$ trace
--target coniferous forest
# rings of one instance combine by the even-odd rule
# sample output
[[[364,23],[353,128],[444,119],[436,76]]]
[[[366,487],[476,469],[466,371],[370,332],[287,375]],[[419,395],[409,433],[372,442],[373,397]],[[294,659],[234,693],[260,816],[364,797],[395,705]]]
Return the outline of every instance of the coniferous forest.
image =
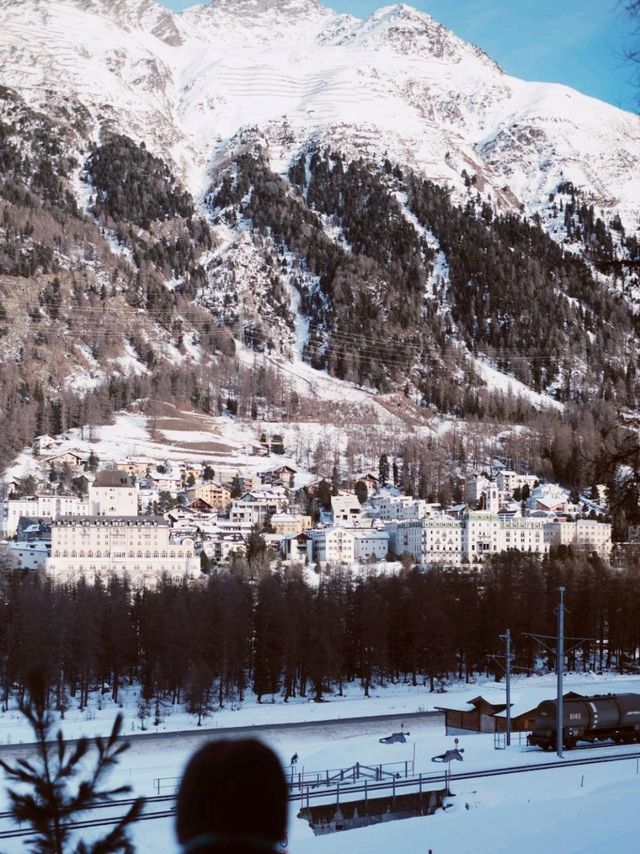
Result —
[[[568,668],[637,672],[639,647],[640,567],[635,559],[615,572],[596,557],[562,548],[543,560],[513,551],[494,556],[478,569],[434,569],[427,573],[406,569],[396,576],[353,577],[337,568],[328,568],[312,587],[304,581],[301,568],[269,573],[262,559],[237,560],[230,573],[215,575],[200,585],[161,583],[156,590],[133,591],[125,580],[112,579],[101,585],[52,586],[44,577],[13,572],[2,574],[0,637],[0,698],[4,708],[24,699],[26,674],[36,665],[44,669],[51,709],[64,713],[72,696],[81,709],[88,703],[90,692],[99,689],[117,704],[124,686],[140,685],[142,702],[161,709],[183,702],[200,720],[218,707],[242,701],[251,690],[260,702],[285,701],[296,696],[324,702],[356,682],[365,695],[388,683],[407,682],[425,687],[425,691],[442,690],[452,678],[468,679],[493,669],[487,656],[501,652],[499,635],[510,627],[514,639],[515,669],[530,675],[556,665],[524,632],[554,635],[558,585],[566,586],[567,635],[588,639],[568,656]]]
[[[549,202],[549,217],[566,231],[564,244],[550,239],[541,222],[512,214],[497,215],[478,194],[474,176],[468,176],[467,204],[455,204],[449,192],[387,161],[376,164],[325,150],[310,150],[293,163],[286,178],[273,172],[263,149],[250,145],[216,174],[203,206],[214,222],[248,228],[261,254],[269,284],[251,314],[239,290],[238,272],[211,258],[215,241],[205,218],[164,161],[125,135],[105,132],[99,141],[87,142],[89,117],[79,104],[37,113],[14,91],[0,87],[0,345],[3,351],[0,390],[0,466],[6,466],[36,435],[109,422],[112,414],[138,400],[150,406],[157,401],[245,418],[282,421],[333,418],[300,397],[285,374],[258,362],[264,352],[287,353],[281,336],[294,335],[292,287],[309,332],[302,355],[311,364],[337,377],[398,396],[394,406],[415,405],[421,418],[446,415],[499,434],[502,425],[523,424],[531,430],[531,451],[523,462],[533,473],[579,489],[613,481],[612,459],[635,465],[634,449],[619,413],[637,409],[637,317],[623,295],[634,286],[638,243],[616,220],[606,225],[568,181],[559,186]],[[538,409],[531,400],[488,387],[478,377],[476,355],[566,404],[563,412]],[[427,445],[409,454],[391,438],[385,452],[406,459],[414,469],[411,490],[437,493],[447,478],[445,473],[423,488],[419,468],[444,456]],[[81,211],[71,182],[74,174],[91,195],[90,206]],[[236,358],[237,340],[257,351],[254,369]],[[615,280],[620,288],[606,288],[594,269]],[[625,511],[629,519],[638,509],[631,500]]]

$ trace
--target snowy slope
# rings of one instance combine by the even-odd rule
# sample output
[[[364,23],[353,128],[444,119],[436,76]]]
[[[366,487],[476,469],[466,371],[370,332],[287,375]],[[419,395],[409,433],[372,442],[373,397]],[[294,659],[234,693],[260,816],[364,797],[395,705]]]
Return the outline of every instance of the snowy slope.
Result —
[[[599,208],[618,211],[624,222],[635,225],[640,202],[633,185],[640,177],[640,118],[557,85],[528,83],[509,77],[480,50],[462,41],[431,18],[405,5],[384,7],[364,21],[325,9],[313,0],[220,0],[175,15],[149,0],[0,0],[2,83],[18,88],[34,104],[55,96],[78,98],[89,110],[96,125],[113,125],[148,143],[155,151],[173,158],[195,195],[206,188],[205,167],[214,153],[219,159],[245,128],[259,129],[268,143],[273,165],[282,169],[310,141],[332,140],[334,149],[407,163],[439,182],[461,188],[461,169],[478,176],[477,188],[506,207],[523,203],[530,212],[540,209],[560,179],[571,180]]]
[[[521,774],[457,780],[458,773],[556,761],[556,756],[529,750],[515,738],[511,748],[496,751],[492,734],[468,734],[459,738],[465,756],[462,764],[454,763],[448,807],[431,816],[386,822],[365,828],[315,837],[306,822],[298,817],[300,801],[292,802],[289,817],[290,850],[302,854],[366,854],[433,852],[491,854],[576,852],[609,854],[635,851],[640,823],[637,807],[638,778],[635,745],[599,747],[594,755],[630,756],[611,763],[546,769]],[[292,753],[299,753],[299,770],[309,773],[350,767],[355,764],[399,763],[401,774],[405,761],[416,774],[428,775],[441,770],[429,760],[453,745],[453,736],[446,736],[440,717],[402,718],[407,713],[426,710],[442,699],[442,695],[426,693],[424,688],[399,685],[376,690],[366,701],[347,689],[347,696],[319,704],[301,701],[259,705],[250,698],[242,706],[218,710],[204,722],[204,731],[199,731],[193,715],[187,715],[180,707],[163,709],[158,728],[147,722],[149,733],[165,734],[161,742],[141,737],[138,713],[138,687],[122,689],[125,734],[137,737],[109,778],[110,785],[132,784],[135,795],[153,796],[157,779],[162,781],[163,793],[170,792],[190,756],[216,729],[224,737],[226,727],[287,723],[292,726],[255,732],[273,748],[286,768]],[[61,724],[67,736],[106,734],[118,707],[108,699],[92,696],[85,712],[71,708]],[[178,851],[172,819],[136,823],[132,832],[139,854]],[[6,761],[16,758],[10,745],[17,745],[30,736],[15,708],[0,716],[0,736]],[[575,673],[568,677],[570,687],[591,692],[638,690],[638,680],[593,677],[588,685]],[[553,678],[541,677],[531,692],[529,685],[518,684],[515,690],[547,697],[554,695]],[[487,685],[475,685],[473,695],[469,686],[451,686],[448,699],[469,697],[487,693]],[[386,745],[378,741],[403,722],[407,743]],[[593,759],[594,753],[588,748],[573,750],[567,759]],[[23,842],[13,839],[5,851],[24,851]],[[340,796],[343,803],[351,799],[346,783]],[[343,718],[340,728],[320,721]],[[397,715],[394,724],[375,715]],[[304,721],[315,724],[314,728],[295,726]],[[184,731],[172,741],[168,736],[179,729]],[[358,716],[359,721],[349,725],[345,719]],[[3,792],[0,801],[4,810],[8,804]]]

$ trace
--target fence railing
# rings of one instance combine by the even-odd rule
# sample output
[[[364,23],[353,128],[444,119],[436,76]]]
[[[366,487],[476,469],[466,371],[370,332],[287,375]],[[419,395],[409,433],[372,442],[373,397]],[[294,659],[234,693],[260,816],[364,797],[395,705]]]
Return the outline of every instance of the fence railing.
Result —
[[[376,765],[365,765],[358,762],[351,766],[341,769],[329,769],[322,771],[295,771],[295,766],[291,766],[287,771],[287,778],[290,790],[312,787],[328,787],[334,784],[339,783],[347,785],[366,778],[376,781],[387,779],[406,777],[414,773],[414,761],[404,761],[392,763],[383,763]]]
[[[175,793],[177,792],[181,778],[177,777],[167,777],[165,778],[155,778],[153,781],[153,787],[156,795]]]
[[[337,784],[348,786],[364,779],[380,782],[387,780],[406,778],[414,774],[414,761],[404,761],[392,763],[383,763],[376,765],[365,765],[357,762],[353,765],[343,769],[329,769],[321,771],[296,771],[294,765],[285,770],[290,791],[310,788],[331,787]],[[180,782],[180,777],[162,777],[153,779],[153,788],[156,795],[176,793]]]
[[[528,746],[528,741],[529,731],[518,731],[511,733],[511,746]],[[494,734],[494,749],[506,749],[507,745],[506,732],[499,732],[497,730]]]

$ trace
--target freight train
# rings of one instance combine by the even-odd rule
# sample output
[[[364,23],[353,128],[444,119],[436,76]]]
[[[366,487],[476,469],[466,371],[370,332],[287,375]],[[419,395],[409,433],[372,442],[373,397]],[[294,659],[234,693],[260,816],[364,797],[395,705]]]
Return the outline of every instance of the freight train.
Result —
[[[610,740],[619,743],[629,743],[640,740],[640,694],[612,694],[575,698],[564,698],[563,703],[563,730],[562,735],[564,748],[572,749],[578,741],[592,742]],[[557,701],[549,700],[541,703],[537,710],[534,727],[528,738],[529,744],[539,746],[546,750],[556,748],[557,719]]]

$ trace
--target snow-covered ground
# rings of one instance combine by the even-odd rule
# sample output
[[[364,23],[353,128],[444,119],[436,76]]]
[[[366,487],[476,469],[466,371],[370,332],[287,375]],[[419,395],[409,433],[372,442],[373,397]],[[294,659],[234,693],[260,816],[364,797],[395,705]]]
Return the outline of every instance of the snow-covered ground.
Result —
[[[427,410],[404,412],[397,402],[315,370],[296,357],[290,363],[265,355],[265,363],[283,374],[302,397],[314,400],[319,419],[281,422],[246,421],[228,415],[214,416],[163,405],[161,415],[143,411],[145,404],[117,413],[112,425],[71,429],[57,438],[54,446],[45,452],[45,456],[70,451],[98,455],[101,465],[123,461],[128,457],[144,458],[159,464],[171,459],[198,462],[206,461],[223,480],[235,472],[254,473],[273,465],[291,465],[301,470],[296,481],[298,489],[314,478],[303,470],[313,467],[315,449],[322,443],[344,454],[351,436],[361,434],[364,427],[370,444],[368,461],[362,461],[362,467],[373,465],[399,429],[431,436],[449,429],[455,422],[437,417]],[[2,478],[5,482],[38,473],[39,464],[30,449],[25,448],[5,471]],[[287,454],[267,457],[256,455],[254,451],[263,432],[268,435],[275,432],[284,434]],[[256,355],[239,346],[238,356],[250,364]]]
[[[640,782],[635,759],[603,765],[579,767],[456,782],[454,772],[539,761],[540,753],[525,753],[519,745],[507,751],[494,751],[492,736],[462,736],[460,746],[464,748],[464,763],[453,768],[452,797],[447,800],[449,808],[430,817],[407,819],[315,838],[306,821],[297,818],[300,802],[290,803],[288,851],[294,854],[354,854],[382,854],[391,851],[402,854],[468,854],[511,854],[517,850],[520,854],[578,854],[620,854],[637,850],[633,838],[640,830],[640,817],[636,806]],[[415,748],[415,770],[428,773],[443,767],[432,764],[430,758],[453,746],[453,740],[427,720],[406,726],[410,734],[406,744],[380,745],[378,739],[389,732],[383,723],[362,733],[283,733],[266,740],[286,764],[293,752],[298,752],[306,771],[345,768],[357,763],[412,762]],[[140,752],[137,744],[126,757],[130,767],[113,780],[134,781],[139,775],[164,776],[165,761],[181,770],[194,746],[165,750],[153,756]],[[138,854],[178,851],[171,819],[140,823],[133,831]],[[17,846],[6,851],[21,850]]]
[[[252,455],[246,449],[248,443],[257,439],[259,424],[250,428],[228,416],[213,417],[198,413],[171,411],[157,418],[140,412],[121,412],[116,414],[114,424],[90,428],[71,429],[57,439],[54,447],[46,453],[72,451],[96,454],[102,464],[121,462],[128,457],[141,457],[157,463],[163,463],[169,459],[182,459],[196,462],[205,461],[214,466],[234,466],[239,470],[245,468],[255,471],[274,463],[274,459]],[[37,464],[30,449],[24,449],[4,474],[4,481],[24,476],[36,470]],[[278,464],[288,464],[292,462],[288,457],[277,456]]]
[[[490,365],[485,359],[473,358],[474,367],[480,377],[484,380],[491,391],[500,391],[506,394],[511,394],[515,398],[522,397],[537,408],[554,408],[560,411],[564,410],[564,404],[546,395],[538,393],[515,378],[500,371]]]
[[[291,803],[288,851],[298,854],[377,852],[456,854],[465,852],[537,854],[543,852],[580,852],[598,854],[633,851],[640,828],[637,800],[640,784],[639,763],[633,758],[617,762],[455,782],[455,772],[555,761],[555,755],[528,749],[515,738],[510,749],[495,750],[493,735],[460,735],[460,747],[464,747],[464,764],[455,764],[448,808],[429,817],[408,819],[316,838],[305,821],[297,818],[299,803]],[[351,767],[355,762],[372,765],[392,762],[411,763],[417,773],[432,773],[441,769],[430,758],[453,746],[439,718],[408,718],[403,728],[410,733],[406,744],[381,745],[378,738],[389,734],[390,724],[381,721],[270,731],[262,736],[277,752],[285,766],[294,752],[299,753],[298,771],[319,771]],[[226,726],[331,720],[385,714],[402,715],[456,700],[456,706],[472,696],[503,691],[505,686],[481,679],[474,685],[449,685],[447,694],[428,694],[426,687],[394,686],[373,690],[371,699],[358,698],[358,688],[351,689],[345,698],[331,697],[328,703],[318,704],[306,701],[258,705],[249,699],[239,711],[228,708],[215,713],[204,725],[216,724],[221,736]],[[137,739],[111,777],[113,783],[130,783],[137,794],[154,795],[154,779],[163,778],[169,790],[191,754],[208,734],[197,730],[194,717],[174,712],[159,729],[169,732],[175,723],[192,731],[171,742]],[[593,694],[611,691],[640,693],[640,678],[572,673],[565,678],[566,689]],[[171,820],[139,823],[133,831],[139,854],[177,851]],[[550,676],[514,679],[513,697],[516,708],[555,693],[554,678]],[[68,735],[106,731],[117,708],[108,704],[90,720],[68,713],[65,728]],[[125,696],[125,732],[139,731],[135,691]],[[27,732],[14,716],[3,717],[0,724],[11,726],[14,740]],[[610,746],[597,754],[638,752],[635,746]],[[24,850],[18,841],[2,848],[7,852]],[[572,760],[586,754],[578,749],[564,755]]]
[[[316,837],[304,820],[297,818],[300,803],[290,803],[288,851],[296,854],[386,854],[391,850],[399,854],[511,854],[578,854],[621,854],[637,850],[640,816],[637,805],[640,780],[635,759],[603,765],[578,767],[455,782],[455,771],[539,761],[540,753],[525,753],[519,745],[506,751],[494,751],[492,736],[477,735],[460,738],[465,762],[453,768],[452,797],[446,800],[451,807],[432,816],[408,819]],[[438,770],[429,760],[454,744],[427,721],[421,723],[410,722],[408,743],[382,746],[377,739],[389,731],[383,725],[363,735],[324,733],[305,735],[290,733],[267,740],[286,764],[295,750],[307,771],[349,767],[355,763],[412,762],[415,748],[416,772]],[[171,819],[143,823],[135,827],[134,836],[138,854],[177,851]],[[161,754],[182,766],[188,756],[183,749]],[[150,757],[131,756],[131,776],[138,774],[138,763],[148,762]]]
[[[455,698],[456,707],[464,708],[467,700],[480,695],[495,698],[498,703],[505,692],[504,684],[485,677],[480,677],[470,684],[455,681],[446,686],[444,693],[429,692],[428,686],[400,683],[371,686],[369,698],[365,698],[358,682],[344,686],[344,696],[325,694],[325,702],[317,703],[298,697],[285,703],[276,695],[274,703],[268,696],[259,705],[249,689],[244,703],[228,703],[205,719],[203,726],[222,730],[226,727],[235,727],[312,722],[368,716],[393,715],[431,711],[442,705],[450,705]],[[89,705],[83,712],[79,712],[73,700],[64,720],[56,722],[67,738],[75,738],[82,734],[89,736],[99,735],[109,730],[117,713],[124,713],[124,734],[142,734],[142,725],[138,715],[139,687],[128,687],[119,692],[121,705],[114,704],[108,694],[100,699],[97,692],[92,695]],[[584,674],[565,674],[565,689],[588,695],[611,692],[640,693],[640,676],[600,675],[591,672]],[[541,675],[528,678],[516,677],[512,680],[512,701],[514,714],[537,705],[542,699],[555,697],[555,675]],[[165,704],[161,711],[162,723],[157,727],[153,726],[153,706],[144,725],[147,732],[168,733],[196,728],[196,717],[185,712],[184,707]],[[0,714],[0,745],[16,745],[31,741],[29,728],[16,708]]]

